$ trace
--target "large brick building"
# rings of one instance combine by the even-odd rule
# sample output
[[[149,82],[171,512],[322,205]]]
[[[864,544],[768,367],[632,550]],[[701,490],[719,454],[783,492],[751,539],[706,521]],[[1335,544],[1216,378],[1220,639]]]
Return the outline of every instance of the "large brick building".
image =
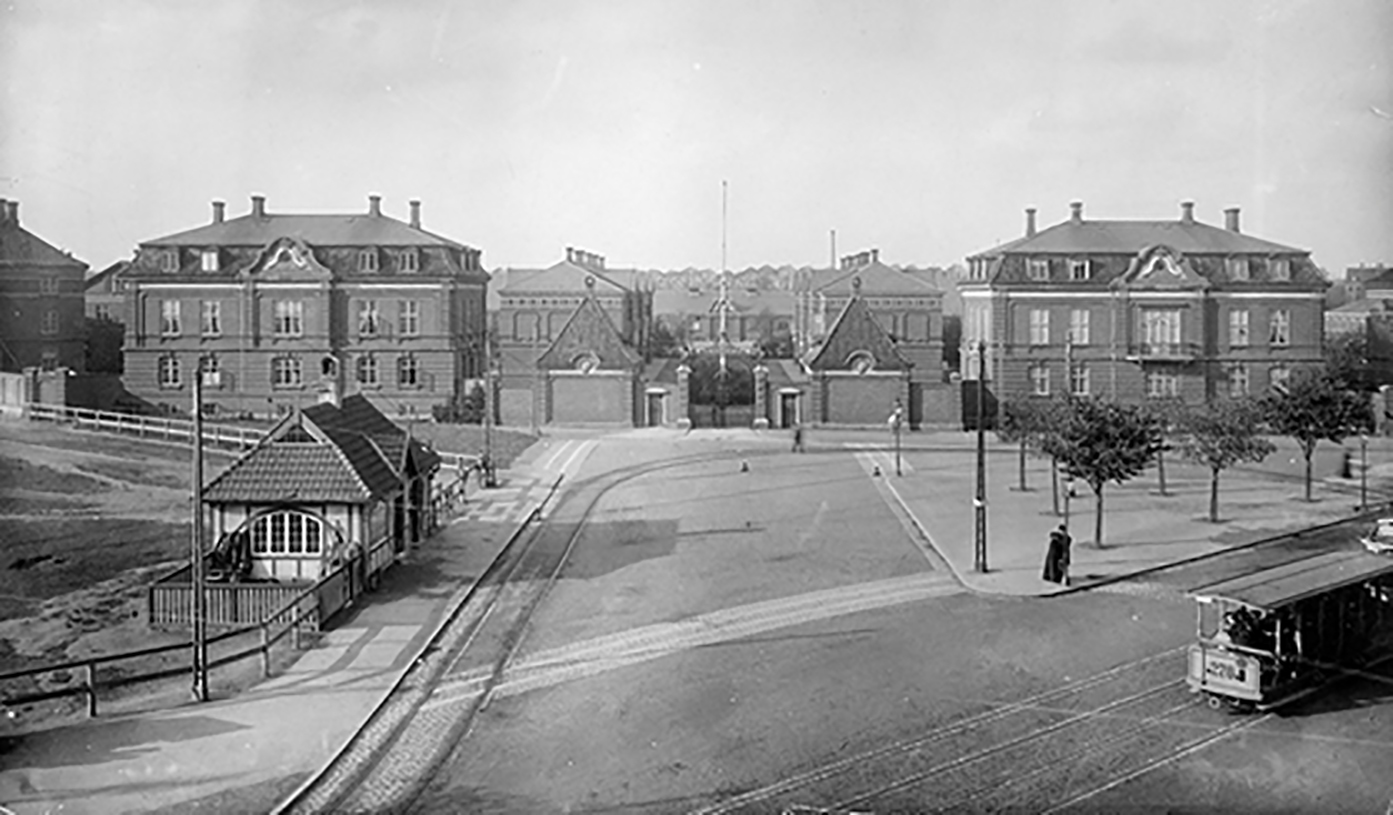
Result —
[[[1027,209],[1025,236],[969,257],[967,278],[958,284],[964,305],[962,359],[965,379],[977,377],[979,342],[986,344],[985,373],[997,397],[1064,393],[1095,394],[1126,401],[1174,397],[1193,403],[1227,395],[1238,396],[1281,386],[1296,370],[1322,362],[1322,308],[1326,282],[1307,251],[1246,235],[1240,231],[1239,209],[1228,209],[1223,229],[1195,220],[1192,202],[1183,202],[1178,220],[1085,220],[1082,203],[1074,202],[1070,219],[1037,231],[1034,209]]]
[[[47,243],[20,225],[19,202],[0,199],[0,370],[16,372],[29,368],[85,370],[84,278],[88,265]]]
[[[142,242],[130,267],[120,275],[127,285],[127,327],[124,364],[126,389],[147,401],[181,411],[190,409],[189,385],[198,365],[218,375],[205,377],[204,402],[206,411],[266,415],[316,403],[322,391],[365,394],[387,413],[424,415],[462,395],[470,381],[483,377],[486,276],[479,250],[439,236],[422,228],[419,202],[412,201],[407,223],[383,214],[379,196],[370,196],[367,211],[353,214],[284,214],[267,212],[263,196],[253,196],[248,214],[225,220],[223,202],[214,202],[210,224]]]

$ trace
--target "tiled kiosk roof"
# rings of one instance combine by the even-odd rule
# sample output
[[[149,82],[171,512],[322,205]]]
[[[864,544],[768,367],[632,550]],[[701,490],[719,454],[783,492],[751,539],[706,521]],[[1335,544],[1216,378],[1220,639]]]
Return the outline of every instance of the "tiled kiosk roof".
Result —
[[[399,490],[403,475],[433,472],[440,464],[439,455],[410,437],[359,394],[345,398],[340,406],[322,402],[286,418],[257,446],[204,488],[204,501],[214,503],[281,503],[285,502],[368,503]]]

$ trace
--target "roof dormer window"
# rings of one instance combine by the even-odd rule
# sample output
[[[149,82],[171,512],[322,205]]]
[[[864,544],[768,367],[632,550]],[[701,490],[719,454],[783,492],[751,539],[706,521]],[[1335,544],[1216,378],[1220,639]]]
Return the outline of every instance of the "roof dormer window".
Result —
[[[167,273],[177,272],[178,268],[178,253],[176,249],[168,249],[164,250],[159,250],[157,259],[158,265],[161,271]]]
[[[201,269],[205,272],[215,272],[219,270],[219,255],[217,249],[206,249],[201,252]]]
[[[372,273],[377,272],[379,268],[377,249],[369,248],[359,250],[357,266],[358,271]]]
[[[414,273],[419,271],[419,255],[416,249],[412,248],[400,251],[398,259],[399,270],[406,273]]]
[[[1284,258],[1270,258],[1268,261],[1268,271],[1270,279],[1276,281],[1286,281],[1290,280],[1290,264],[1288,259]]]
[[[1074,281],[1085,281],[1090,279],[1091,275],[1090,261],[1086,259],[1070,260],[1070,278]]]
[[[1245,281],[1250,280],[1248,258],[1239,256],[1237,257],[1231,257],[1226,259],[1226,268],[1230,281]]]
[[[1027,265],[1028,275],[1030,280],[1044,281],[1049,279],[1049,259],[1037,258],[1028,259]]]

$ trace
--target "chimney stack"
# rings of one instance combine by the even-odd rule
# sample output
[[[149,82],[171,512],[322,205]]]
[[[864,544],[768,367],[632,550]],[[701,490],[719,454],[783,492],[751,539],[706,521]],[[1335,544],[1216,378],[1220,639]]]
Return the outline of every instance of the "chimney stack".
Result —
[[[573,247],[566,247],[566,256],[567,262],[571,263],[575,263],[575,251]]]
[[[252,215],[257,218],[261,218],[265,217],[265,197],[258,195],[251,196],[252,211]]]
[[[369,195],[369,215],[373,217],[381,217],[381,195]]]
[[[878,263],[878,248],[870,249],[870,263]]]
[[[410,210],[410,225],[414,228],[420,229],[421,225],[421,220],[420,216],[421,204],[420,200],[413,200],[409,202]]]
[[[1194,223],[1194,201],[1184,201],[1180,203],[1181,211],[1181,223],[1188,224]]]
[[[1236,207],[1224,209],[1225,215],[1226,230],[1236,233],[1240,233],[1240,226],[1239,217],[1240,209]]]
[[[8,222],[9,216],[8,200],[0,197],[0,223]]]
[[[212,203],[213,223],[223,223],[225,216],[225,203],[221,201],[213,201]]]
[[[1071,211],[1071,221],[1074,223],[1082,223],[1083,219],[1083,201],[1074,201],[1070,203]]]
[[[1026,220],[1026,237],[1032,237],[1037,233],[1036,220],[1036,208],[1025,208]]]

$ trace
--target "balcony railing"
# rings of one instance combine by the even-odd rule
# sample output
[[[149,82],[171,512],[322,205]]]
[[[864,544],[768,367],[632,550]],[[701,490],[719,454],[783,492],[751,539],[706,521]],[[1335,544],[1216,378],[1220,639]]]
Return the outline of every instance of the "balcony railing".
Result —
[[[1128,352],[1128,359],[1135,361],[1186,362],[1191,361],[1199,355],[1199,344],[1190,342],[1166,343],[1156,343],[1140,342],[1130,346]]]

